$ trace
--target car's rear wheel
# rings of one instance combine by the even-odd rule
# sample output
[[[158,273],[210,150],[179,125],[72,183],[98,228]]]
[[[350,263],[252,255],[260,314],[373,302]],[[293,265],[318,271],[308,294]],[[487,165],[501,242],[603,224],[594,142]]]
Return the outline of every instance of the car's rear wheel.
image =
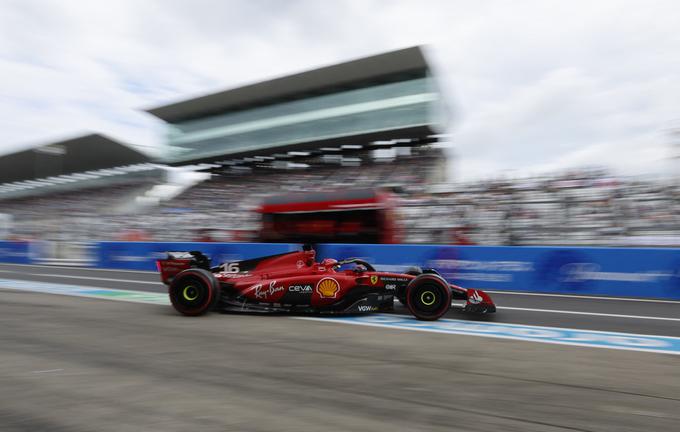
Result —
[[[219,284],[211,272],[201,269],[193,268],[182,271],[174,278],[169,287],[169,294],[170,300],[174,308],[179,312],[188,316],[198,316],[204,314],[215,307],[219,299]]]
[[[405,295],[406,305],[409,310],[417,319],[430,321],[438,319],[448,312],[451,306],[452,297],[450,288],[445,280],[439,276],[434,274],[422,274],[411,281],[406,289]]]

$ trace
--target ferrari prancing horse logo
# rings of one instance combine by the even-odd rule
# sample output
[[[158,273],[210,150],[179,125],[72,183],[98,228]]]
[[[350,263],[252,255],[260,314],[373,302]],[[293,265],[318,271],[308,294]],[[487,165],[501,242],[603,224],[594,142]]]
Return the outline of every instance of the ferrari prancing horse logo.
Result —
[[[379,279],[377,275],[373,275],[371,276],[370,277],[370,281],[372,285],[373,285],[377,284],[378,280]]]
[[[317,293],[323,298],[336,298],[337,293],[340,288],[339,283],[335,279],[331,278],[323,278],[317,283],[316,288]]]

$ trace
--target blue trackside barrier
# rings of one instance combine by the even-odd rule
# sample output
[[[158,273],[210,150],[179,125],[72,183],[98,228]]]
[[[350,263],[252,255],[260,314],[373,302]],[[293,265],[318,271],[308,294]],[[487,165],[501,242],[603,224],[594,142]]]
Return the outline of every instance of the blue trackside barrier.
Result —
[[[165,258],[168,251],[200,251],[210,257],[215,265],[221,262],[248,259],[268,255],[283,253],[300,249],[300,245],[294,244],[246,243],[211,243],[189,242],[99,242],[95,248],[96,262],[95,267],[114,269],[143,270],[156,270],[156,259]]]
[[[14,241],[0,241],[0,263],[25,264],[32,264],[38,259],[42,249],[40,249],[44,246],[42,242]]]
[[[655,298],[680,299],[680,248],[598,248],[576,247],[496,247],[474,246],[399,245],[322,244],[316,246],[318,259],[333,258],[360,257],[374,264],[378,269],[400,272],[413,265],[436,268],[451,282],[465,287],[497,290]],[[102,242],[97,244],[95,266],[103,268],[141,270],[156,270],[155,260],[164,257],[166,251],[180,251],[199,250],[211,257],[214,263],[251,258],[301,249],[299,244],[152,242]]]
[[[447,280],[460,286],[481,289],[614,296],[680,299],[680,249],[648,248],[530,247],[440,246],[404,245],[325,244],[317,247],[318,257],[360,257],[374,264],[378,269],[400,271],[411,265],[437,268]]]

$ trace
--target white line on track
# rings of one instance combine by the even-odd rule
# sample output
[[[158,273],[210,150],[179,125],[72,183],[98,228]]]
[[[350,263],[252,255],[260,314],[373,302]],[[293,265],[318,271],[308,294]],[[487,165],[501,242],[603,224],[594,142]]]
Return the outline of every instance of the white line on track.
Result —
[[[633,315],[616,314],[592,312],[574,311],[530,308],[514,307],[497,307],[498,310],[513,310],[533,312],[553,313],[566,314],[580,315],[597,316],[610,317],[632,319],[656,320],[669,321],[676,321],[680,322],[680,318],[664,317],[643,316]]]
[[[629,319],[652,320],[680,322],[680,318],[616,314],[607,313],[563,310],[498,306],[497,310],[511,310],[542,313],[549,313],[607,317]],[[615,300],[680,304],[680,301],[675,301],[613,297],[603,297],[576,295],[539,293],[528,293],[508,291],[486,291],[493,294],[501,294],[520,295],[554,297],[575,298],[603,300]],[[61,275],[38,273],[22,273],[27,275],[67,279],[97,280],[102,281],[161,286],[161,282],[99,277],[89,276]],[[8,270],[0,270],[0,272],[7,273],[11,273],[14,271]],[[148,274],[154,272],[140,272],[137,273],[143,273]],[[90,270],[103,270],[105,269],[87,269]],[[119,270],[104,270],[106,271],[117,271]]]
[[[579,315],[607,317],[630,319],[659,320],[662,321],[671,321],[680,322],[680,318],[631,315],[592,312],[561,310],[513,307],[506,307],[500,306],[496,308],[502,310],[513,310],[544,313],[553,313]],[[85,276],[56,275],[32,273],[26,273],[30,275],[55,277],[54,278],[95,280],[139,284],[146,284],[160,286],[162,282],[143,281],[123,279]]]
[[[640,302],[661,303],[680,304],[680,300],[672,300],[654,299],[606,296],[597,296],[568,294],[546,293],[540,293],[516,291],[492,290],[478,288],[490,294],[528,296],[573,298],[595,300],[623,301]],[[61,269],[96,272],[113,272],[147,274],[152,274],[157,272],[144,270],[107,269],[87,267],[48,265],[24,264],[18,264],[0,263],[0,265],[9,265],[23,267],[36,267],[42,269]],[[7,273],[16,273],[16,270],[4,270],[0,269],[0,272]],[[118,281],[129,282],[138,282],[133,280],[121,280]]]
[[[508,291],[486,290],[479,288],[488,293],[494,294],[507,295],[529,296],[550,297],[575,298],[586,299],[624,301],[660,303],[680,304],[680,300],[669,300],[653,299],[637,298],[617,297],[595,296],[582,295],[564,294],[540,293],[536,293],[513,291]]]
[[[680,355],[680,338],[656,335],[648,335],[550,327],[517,324],[473,322],[453,319],[442,319],[430,322],[417,321],[410,318],[397,317],[385,314],[376,314],[371,316],[326,318],[318,317],[292,317],[297,319],[387,328],[389,329],[463,335],[515,340],[553,344],[647,352]]]
[[[322,318],[314,317],[291,317],[291,318],[392,328],[402,330],[412,330],[451,334],[469,335],[569,345],[596,347],[673,354],[680,354],[680,338],[650,335],[638,335],[586,330],[570,330],[564,328],[502,323],[489,323],[449,319],[442,319],[436,322],[417,321],[411,317],[395,315],[378,314],[371,316]],[[0,279],[0,285],[8,289],[123,301],[161,305],[170,304],[167,295],[135,291],[78,286],[21,280]],[[642,317],[606,314],[610,316],[659,319],[664,318]],[[37,373],[47,373],[55,370],[44,370]],[[592,313],[580,313],[576,314],[595,315]],[[561,314],[565,311],[553,311]]]

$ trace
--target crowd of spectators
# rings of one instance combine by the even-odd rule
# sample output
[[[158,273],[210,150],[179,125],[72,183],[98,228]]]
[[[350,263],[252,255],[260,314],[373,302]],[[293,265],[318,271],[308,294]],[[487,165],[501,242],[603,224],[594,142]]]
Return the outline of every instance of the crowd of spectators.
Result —
[[[432,179],[443,168],[441,151],[420,150],[401,157],[350,160],[348,164],[328,163],[300,163],[293,169],[238,169],[222,171],[172,199],[152,208],[123,206],[138,192],[149,188],[150,184],[135,184],[70,192],[47,196],[0,201],[2,212],[14,215],[14,236],[68,241],[119,240],[190,241],[195,240],[246,241],[257,238],[260,221],[255,209],[264,197],[273,194],[366,187],[389,187],[399,195],[398,219],[406,243],[480,244],[485,245],[680,245],[680,188],[669,181],[615,178],[603,170],[592,169],[546,176],[461,183],[433,183]]]
[[[403,211],[407,214],[403,219],[413,236],[412,242],[488,244],[505,245],[591,245],[596,246],[619,245],[657,245],[661,246],[680,245],[680,186],[672,181],[615,178],[602,170],[594,169],[548,176],[458,184],[451,190],[444,193],[425,194],[407,199]]]

